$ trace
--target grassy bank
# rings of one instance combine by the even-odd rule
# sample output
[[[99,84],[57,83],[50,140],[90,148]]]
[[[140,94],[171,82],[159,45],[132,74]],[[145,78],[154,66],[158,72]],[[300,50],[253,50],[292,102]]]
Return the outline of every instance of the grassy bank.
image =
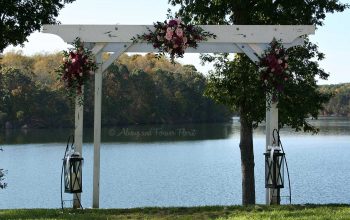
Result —
[[[253,206],[249,207],[235,206],[221,207],[223,206],[205,207],[179,208],[147,208],[125,209],[101,209],[95,210],[91,209],[79,210],[67,210],[63,211],[58,209],[26,209],[0,210],[0,220],[11,219],[75,219],[79,220],[96,219],[100,220],[105,219],[111,220],[114,219],[228,219],[232,220],[237,219],[303,219],[307,220],[318,219],[350,219],[350,205],[294,205],[292,206],[281,206],[277,207],[271,206]]]

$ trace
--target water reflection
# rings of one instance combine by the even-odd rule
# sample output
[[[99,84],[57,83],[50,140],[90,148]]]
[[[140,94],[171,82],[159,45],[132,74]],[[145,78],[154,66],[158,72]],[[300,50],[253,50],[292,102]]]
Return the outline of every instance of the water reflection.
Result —
[[[104,128],[102,132],[101,160],[101,208],[128,208],[133,207],[226,205],[241,204],[241,170],[239,146],[239,122],[235,120],[231,123],[221,124],[132,126]],[[297,204],[310,203],[348,203],[350,196],[350,189],[346,183],[350,178],[348,166],[350,151],[349,145],[350,137],[350,122],[348,118],[323,118],[310,122],[320,127],[321,131],[319,135],[296,133],[287,128],[280,131],[287,157],[292,182],[293,202]],[[66,138],[73,130],[54,130],[0,131],[1,145],[4,151],[0,153],[1,167],[9,171],[5,178],[9,188],[0,191],[0,209],[9,208],[60,208],[60,174]],[[264,158],[265,144],[264,127],[261,126],[254,131],[254,147],[257,203],[261,204],[265,203],[264,173]],[[83,154],[84,160],[84,192],[82,196],[83,207],[89,207],[92,203],[93,154],[94,148],[92,142],[93,133],[92,129],[85,129]],[[288,195],[285,187],[281,195]],[[68,199],[72,196],[66,195]]]
[[[225,139],[239,135],[240,124],[238,119],[236,118],[230,123],[206,124],[192,124],[170,125],[145,125],[123,126],[103,128],[101,133],[102,142],[155,142],[178,141],[205,140]],[[73,129],[31,129],[27,130],[4,130],[0,131],[0,144],[16,144],[39,143],[64,143],[69,135],[75,132]],[[321,129],[319,135],[349,135],[350,131],[350,118],[330,117],[323,117],[317,120],[310,120],[310,123]],[[89,128],[84,128],[84,142],[89,143],[93,142],[93,129]],[[280,134],[287,135],[310,135],[309,133],[297,132],[290,128],[283,128]],[[265,128],[263,124],[253,131],[255,136],[265,135]]]

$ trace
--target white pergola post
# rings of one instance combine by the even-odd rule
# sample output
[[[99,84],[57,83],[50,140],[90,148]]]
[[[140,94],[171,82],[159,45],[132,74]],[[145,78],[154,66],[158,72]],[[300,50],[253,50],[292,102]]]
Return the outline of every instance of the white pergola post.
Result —
[[[154,27],[150,25],[44,25],[42,32],[59,35],[65,42],[72,43],[78,36],[84,43],[91,43],[95,45],[92,51],[100,65],[95,77],[95,101],[94,124],[94,156],[93,199],[93,207],[98,209],[99,205],[100,160],[101,124],[102,74],[115,59],[124,52],[158,52],[151,45],[144,42],[133,44],[131,39],[138,34],[148,33],[148,29],[154,30]],[[185,53],[245,53],[252,61],[257,61],[258,58],[269,45],[273,38],[277,39],[282,41],[285,48],[303,44],[302,36],[315,33],[315,26],[309,25],[200,25],[204,30],[217,35],[217,39],[209,39],[208,41],[199,43],[197,49],[188,48]],[[272,105],[270,110],[266,114],[266,146],[272,144],[272,137],[274,128],[278,128],[278,112],[276,105]],[[272,196],[276,194],[276,191],[267,190],[266,199],[266,203],[270,204]],[[103,62],[102,57],[102,52],[109,52],[113,53],[108,60]],[[82,123],[81,129],[76,126],[76,137],[82,137]],[[76,117],[76,123],[82,119]]]
[[[75,151],[79,153],[82,156],[83,133],[83,112],[84,110],[83,105],[81,105],[80,106],[78,96],[75,101],[75,124],[74,141]],[[79,200],[80,202],[81,200],[81,194],[79,193],[77,194],[73,194],[73,208],[79,208],[80,206]],[[82,87],[82,95],[84,95],[84,87]]]
[[[268,102],[266,105],[268,109],[266,112],[266,153],[268,149],[268,146],[274,146],[272,145],[277,143],[273,143],[274,139],[273,138],[273,133],[274,129],[278,129],[278,113],[277,102],[273,102],[275,103],[271,103],[270,108],[268,108]],[[280,190],[278,189],[266,188],[266,203],[267,205],[274,204],[279,204],[280,202]]]
[[[102,63],[102,54],[100,51],[95,57],[98,64],[98,69],[95,73],[95,79],[94,110],[94,140],[93,175],[93,203],[92,208],[99,208],[99,195],[100,173],[100,154],[101,132],[101,121],[102,99],[102,80],[103,76]]]

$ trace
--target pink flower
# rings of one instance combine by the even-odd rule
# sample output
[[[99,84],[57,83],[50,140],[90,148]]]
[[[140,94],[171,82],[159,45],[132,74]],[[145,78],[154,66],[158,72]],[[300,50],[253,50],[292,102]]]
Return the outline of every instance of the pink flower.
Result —
[[[170,27],[169,26],[166,30],[167,33],[171,32],[172,33],[173,33],[173,29]]]
[[[172,39],[174,31],[169,27],[168,26],[165,38],[169,41]]]
[[[282,64],[283,61],[280,59],[278,59],[278,64]]]
[[[288,63],[285,63],[284,69],[285,68],[289,67],[288,66]]]
[[[183,32],[182,28],[177,28],[176,31],[175,31],[177,36],[179,37],[183,37]]]
[[[181,20],[180,18],[176,18],[174,19],[177,23],[177,25],[180,25],[182,21]]]
[[[172,38],[173,34],[171,33],[167,33],[165,37],[166,40],[170,41]]]

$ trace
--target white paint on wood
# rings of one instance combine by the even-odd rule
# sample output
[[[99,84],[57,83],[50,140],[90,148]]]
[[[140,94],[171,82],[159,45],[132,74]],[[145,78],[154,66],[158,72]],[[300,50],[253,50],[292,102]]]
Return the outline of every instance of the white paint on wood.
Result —
[[[102,53],[98,53],[96,56],[96,63],[97,61],[99,67],[98,69],[95,73],[95,84],[94,107],[94,151],[93,174],[93,202],[92,207],[95,208],[99,208],[99,194],[100,188],[99,190],[100,182],[100,155],[101,133],[101,117],[102,89],[102,78],[103,74],[102,69]]]
[[[274,143],[273,132],[274,128],[278,130],[278,112],[277,103],[275,102],[276,103],[272,103],[270,108],[266,111],[266,151],[265,149],[266,153],[269,145],[270,146],[277,145],[277,143]],[[267,188],[266,191],[266,204],[269,205],[277,198],[277,193],[279,193],[279,190],[275,189],[271,189]],[[269,98],[268,96],[267,99]]]
[[[131,43],[126,43],[128,44],[118,44],[119,48],[115,48],[118,49],[117,52],[112,53],[114,54],[110,54],[110,58],[109,56],[108,60],[104,61],[102,67],[102,72],[104,72],[119,56],[131,46]]]
[[[101,52],[104,48],[106,44],[107,43],[96,43],[91,50],[92,54],[96,55],[97,54]]]
[[[291,43],[298,37],[309,34],[314,34],[315,30],[315,26],[309,25],[199,25],[205,30],[217,35],[217,39],[208,39],[207,43],[269,43],[273,38],[280,39],[285,43]],[[153,31],[154,29],[153,25],[44,25],[42,29],[42,33],[49,33],[58,35],[66,42],[72,42],[79,36],[83,42],[101,42],[105,43],[112,42],[124,42],[122,43],[132,42],[132,38],[144,33],[148,33],[148,28]]]
[[[103,72],[123,53],[127,50],[131,43],[126,45],[128,46],[120,45],[119,50],[112,54],[107,61],[103,62],[102,56],[102,52],[96,55],[96,62],[98,63],[99,67],[95,74],[95,86],[94,117],[94,155],[93,176],[93,203],[92,208],[99,208],[100,176],[100,156],[101,134],[101,123],[102,101],[102,88]]]
[[[242,53],[242,51],[236,44],[232,43],[199,43],[197,48],[196,49],[192,48],[188,48],[186,49],[186,53]],[[136,43],[138,44],[133,44],[125,51],[128,52],[136,52],[143,53],[158,52],[158,49],[156,49],[151,45],[153,44],[145,43]],[[122,46],[129,44],[127,43],[108,43],[104,49],[102,50],[105,52],[114,52],[119,50],[121,44]]]
[[[74,141],[75,151],[80,153],[79,154],[82,156],[83,135],[83,109],[84,111],[83,105],[81,105],[80,106],[78,96],[75,101],[75,124]],[[79,193],[77,194],[73,194],[73,208],[79,208],[80,206],[78,199],[81,200],[81,194]],[[82,89],[82,96],[84,93],[84,86]]]
[[[251,48],[250,44],[243,43],[243,44],[241,43],[237,43],[237,45],[250,59],[254,62],[258,62],[259,60],[258,54]]]

